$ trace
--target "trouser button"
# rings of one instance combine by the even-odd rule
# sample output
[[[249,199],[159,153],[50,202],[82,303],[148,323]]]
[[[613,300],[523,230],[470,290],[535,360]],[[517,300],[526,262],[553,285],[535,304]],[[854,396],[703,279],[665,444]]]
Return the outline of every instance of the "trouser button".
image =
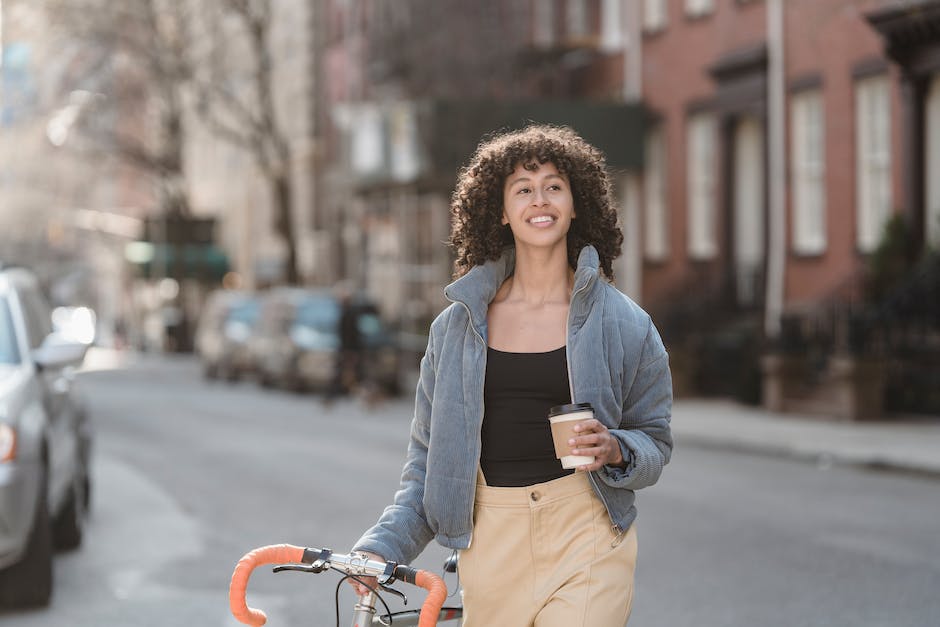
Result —
[[[532,501],[538,501],[540,497],[540,495],[535,491],[534,491],[530,493],[530,497]]]

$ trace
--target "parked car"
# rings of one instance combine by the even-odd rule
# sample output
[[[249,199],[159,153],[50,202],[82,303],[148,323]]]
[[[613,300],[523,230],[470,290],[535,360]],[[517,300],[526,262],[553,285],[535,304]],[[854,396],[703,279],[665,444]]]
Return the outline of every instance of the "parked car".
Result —
[[[341,306],[334,293],[325,289],[277,288],[267,293],[262,303],[257,329],[249,344],[259,381],[263,386],[278,386],[298,390],[328,391],[333,381],[338,351],[340,347],[339,328]],[[363,346],[361,374],[363,381],[380,388],[388,394],[399,393],[399,353],[395,339],[381,319],[377,306],[363,296],[355,296],[352,301]]]
[[[34,275],[25,269],[0,267],[0,603],[9,606],[35,606],[48,604],[52,591],[52,561],[54,548],[75,548],[81,543],[91,486],[89,466],[92,437],[91,425],[74,380],[74,368],[83,360],[87,345],[69,340],[53,331],[51,313]]]
[[[234,381],[252,372],[254,368],[248,348],[248,341],[252,334],[260,312],[260,301],[257,295],[246,292],[227,290],[217,290],[209,296],[198,321],[194,339],[196,352],[202,363],[204,375],[208,378],[222,378]]]

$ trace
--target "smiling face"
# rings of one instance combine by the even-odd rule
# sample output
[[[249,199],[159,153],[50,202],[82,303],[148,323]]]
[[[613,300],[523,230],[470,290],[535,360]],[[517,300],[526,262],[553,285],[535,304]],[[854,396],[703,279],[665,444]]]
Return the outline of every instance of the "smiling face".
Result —
[[[575,216],[573,198],[569,181],[552,163],[527,162],[518,165],[506,179],[504,186],[502,224],[509,225],[517,245],[522,244],[541,247],[566,246],[566,236],[572,220]]]

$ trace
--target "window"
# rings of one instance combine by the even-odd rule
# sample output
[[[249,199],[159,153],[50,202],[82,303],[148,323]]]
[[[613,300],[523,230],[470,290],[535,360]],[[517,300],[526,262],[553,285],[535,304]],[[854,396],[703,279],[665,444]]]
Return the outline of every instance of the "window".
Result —
[[[694,259],[703,260],[713,258],[718,250],[715,235],[715,186],[716,182],[715,167],[717,160],[715,134],[715,119],[710,113],[693,114],[688,120],[687,133],[687,199],[688,221],[688,253]]]
[[[644,0],[643,7],[643,29],[649,32],[653,32],[665,29],[668,23],[667,12],[667,0]]]
[[[709,14],[713,9],[713,0],[685,0],[685,11],[687,16],[692,17],[697,17]]]
[[[855,91],[856,128],[855,133],[856,142],[857,244],[861,252],[873,252],[880,240],[884,224],[891,212],[891,176],[890,127],[890,84],[887,76],[878,76],[857,81]]]
[[[940,178],[935,173],[940,172],[940,73],[933,76],[930,84],[925,107],[926,127],[926,141],[925,178],[927,187],[926,191],[925,232],[927,244],[936,250],[940,250]]]
[[[817,89],[795,94],[791,101],[791,165],[793,192],[793,247],[795,253],[810,255],[819,254],[825,251],[827,243],[825,193],[825,138],[821,91]]]
[[[587,0],[566,0],[566,11],[567,37],[571,39],[582,39],[590,34],[589,15]]]
[[[737,299],[739,304],[749,306],[758,304],[761,292],[765,254],[765,238],[766,194],[764,164],[764,130],[762,122],[755,116],[745,114],[736,119],[733,126],[733,172],[730,188],[733,202],[732,235]]]
[[[668,241],[669,225],[667,205],[666,161],[665,136],[662,127],[651,130],[648,134],[645,143],[645,160],[646,166],[643,191],[644,197],[644,254],[646,259],[652,261],[664,261],[669,254]]]
[[[620,0],[603,0],[601,7],[601,48],[606,51],[612,51],[617,50],[623,47],[624,41],[622,30],[623,21],[621,15],[621,5]]]
[[[32,287],[28,287],[17,292],[27,332],[30,349],[36,349],[40,347],[46,338],[52,331],[51,313],[41,296]]]
[[[11,318],[8,304],[5,297],[0,296],[0,363],[5,364],[16,364],[20,362],[19,349],[16,336]]]
[[[555,38],[555,0],[532,0],[533,18],[533,45],[541,47],[548,47],[554,44]]]

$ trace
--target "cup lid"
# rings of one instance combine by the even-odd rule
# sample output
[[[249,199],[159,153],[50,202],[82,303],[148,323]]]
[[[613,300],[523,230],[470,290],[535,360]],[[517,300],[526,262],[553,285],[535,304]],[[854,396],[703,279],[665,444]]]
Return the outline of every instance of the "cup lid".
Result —
[[[589,403],[576,403],[574,404],[565,404],[552,407],[549,411],[549,417],[583,411],[593,411],[593,406]]]

